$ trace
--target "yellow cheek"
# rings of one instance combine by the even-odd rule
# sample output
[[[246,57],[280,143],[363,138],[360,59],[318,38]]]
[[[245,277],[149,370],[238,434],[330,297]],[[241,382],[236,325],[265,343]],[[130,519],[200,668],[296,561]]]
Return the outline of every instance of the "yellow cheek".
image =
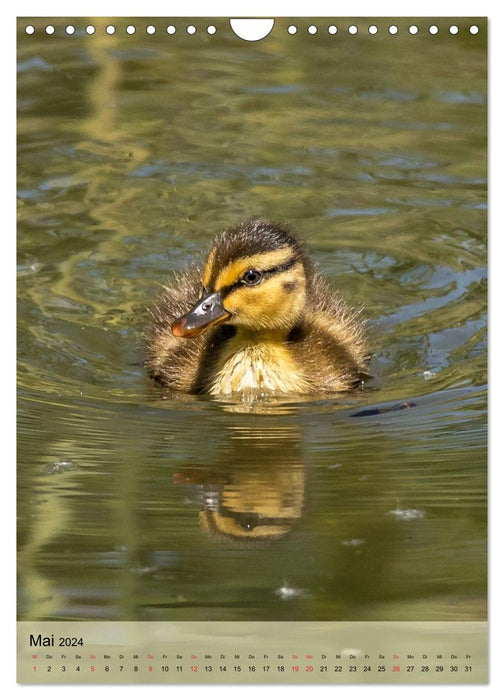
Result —
[[[233,316],[232,322],[258,328],[279,328],[293,324],[298,317],[305,301],[304,282],[293,279],[285,280],[283,274],[278,279],[274,278],[257,287],[242,287],[229,294],[224,301],[224,306]],[[285,286],[286,282],[294,283],[294,288],[287,292]]]

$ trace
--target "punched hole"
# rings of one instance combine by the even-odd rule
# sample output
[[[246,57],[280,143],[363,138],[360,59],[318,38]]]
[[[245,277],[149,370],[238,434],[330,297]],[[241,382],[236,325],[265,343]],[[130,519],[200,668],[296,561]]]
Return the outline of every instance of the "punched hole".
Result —
[[[452,35],[456,35],[458,32],[459,31],[458,26],[454,25],[453,25],[449,27],[449,30]]]
[[[217,30],[215,26],[213,25],[209,25],[207,28],[207,33],[211,35],[213,35],[215,34]]]
[[[297,27],[294,25],[290,25],[287,30],[290,35],[293,35],[297,33]]]
[[[65,32],[70,35],[73,35],[75,32],[75,28],[73,25],[69,25],[65,28]]]
[[[132,35],[136,32],[136,29],[134,25],[128,25],[126,28],[126,30],[127,34]]]
[[[478,34],[479,30],[479,27],[476,25],[472,25],[469,30],[472,35],[474,35]]]
[[[348,32],[352,35],[353,35],[357,34],[358,30],[357,26],[355,25],[350,25],[348,29]]]
[[[230,24],[233,31],[239,38],[248,41],[257,41],[266,37],[271,31],[274,25],[274,19],[230,19]]]
[[[410,34],[415,35],[417,34],[419,30],[417,26],[415,25],[411,25],[408,30]]]
[[[146,33],[150,35],[151,35],[155,34],[156,30],[156,27],[152,25],[148,25],[146,28]]]
[[[390,34],[395,35],[398,33],[398,27],[395,25],[391,25],[388,30]]]
[[[336,34],[337,32],[338,31],[336,26],[334,25],[330,25],[328,28],[328,33],[332,35]]]
[[[431,25],[429,28],[429,32],[433,35],[437,34],[439,30],[437,26],[435,25]]]
[[[89,35],[93,35],[95,32],[95,27],[92,25],[88,25],[85,29],[86,33]]]
[[[34,25],[27,25],[25,28],[25,33],[29,35],[30,35],[34,34],[35,30],[36,29],[32,26]]]
[[[116,31],[116,29],[114,25],[108,25],[106,28],[106,33],[110,35],[113,35]]]
[[[313,25],[310,25],[308,28],[308,33],[312,35],[316,34],[318,30],[317,26]]]
[[[186,30],[188,34],[193,35],[196,33],[196,28],[194,25],[191,25],[187,26]]]
[[[169,25],[166,30],[168,34],[172,35],[176,33],[176,27],[172,25]]]
[[[369,34],[373,35],[377,34],[378,30],[378,27],[375,25],[370,25],[368,29]]]
[[[55,28],[53,25],[49,25],[47,26],[46,26],[45,30],[48,35],[50,35],[54,34],[55,30]]]

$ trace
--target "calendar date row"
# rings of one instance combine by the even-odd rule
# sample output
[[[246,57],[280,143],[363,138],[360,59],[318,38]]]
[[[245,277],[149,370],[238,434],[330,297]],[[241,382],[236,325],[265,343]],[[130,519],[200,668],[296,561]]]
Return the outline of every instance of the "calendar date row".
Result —
[[[33,671],[52,672],[64,672],[71,670],[78,672],[94,672],[99,671],[107,673],[113,671],[117,672],[136,673],[142,671],[168,673],[182,673],[186,671],[193,673],[254,673],[258,672],[267,673],[271,672],[282,673],[342,673],[373,672],[384,673],[388,672],[397,673],[403,672],[410,673],[445,673],[472,673],[472,666],[466,665],[408,665],[404,666],[396,665],[389,666],[353,665],[295,665],[223,665],[219,666],[207,665],[192,665],[188,667],[163,665],[159,666],[123,665],[114,666],[110,665],[101,666],[93,664],[72,666],[68,665],[47,665],[33,666]]]

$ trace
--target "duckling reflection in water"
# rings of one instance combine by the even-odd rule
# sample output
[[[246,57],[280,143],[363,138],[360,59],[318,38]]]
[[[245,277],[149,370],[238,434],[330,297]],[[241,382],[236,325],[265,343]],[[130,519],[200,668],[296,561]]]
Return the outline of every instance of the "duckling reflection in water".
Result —
[[[277,431],[275,423],[268,422],[245,427],[245,431],[231,437],[219,460],[222,465],[209,468],[184,467],[174,475],[174,483],[178,486],[197,487],[197,500],[200,505],[199,521],[202,528],[210,537],[245,545],[265,543],[281,539],[290,532],[301,519],[303,509],[305,486],[305,472],[302,461],[300,436],[298,426],[282,426],[282,431]],[[243,458],[244,453],[247,457],[245,465]]]
[[[147,366],[150,376],[171,390],[188,393],[208,393],[215,396],[280,395],[311,395],[346,391],[356,387],[368,377],[369,354],[366,348],[362,324],[357,313],[350,311],[336,295],[307,256],[302,246],[288,231],[261,218],[236,225],[217,236],[203,267],[196,266],[176,277],[173,285],[165,288],[158,304],[150,310],[151,322],[148,332]]]
[[[200,469],[185,468],[173,476],[177,485],[198,485],[201,489],[198,499],[202,508],[199,514],[199,521],[203,531],[212,537],[244,544],[262,543],[280,539],[290,532],[299,521],[302,513],[304,497],[304,468],[299,464],[293,464],[288,469],[269,462],[268,468],[252,470],[242,469],[223,470],[222,472],[206,472]]]

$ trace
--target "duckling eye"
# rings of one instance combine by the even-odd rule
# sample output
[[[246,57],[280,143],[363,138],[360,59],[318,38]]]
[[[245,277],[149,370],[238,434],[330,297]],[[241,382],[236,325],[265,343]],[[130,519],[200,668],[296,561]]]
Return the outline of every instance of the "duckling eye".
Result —
[[[242,278],[242,282],[250,286],[258,284],[262,279],[262,274],[256,270],[251,269],[244,273]]]

